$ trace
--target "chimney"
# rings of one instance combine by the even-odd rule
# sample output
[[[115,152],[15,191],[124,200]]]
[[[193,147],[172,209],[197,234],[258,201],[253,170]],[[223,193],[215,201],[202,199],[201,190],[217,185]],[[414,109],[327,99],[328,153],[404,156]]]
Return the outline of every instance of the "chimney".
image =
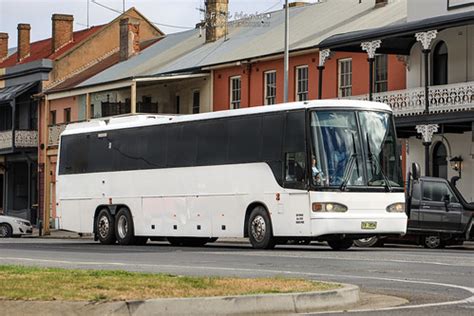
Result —
[[[137,54],[140,50],[139,21],[133,21],[128,18],[120,20],[120,61],[124,61]]]
[[[31,26],[28,24],[18,24],[17,28],[18,32],[17,58],[18,63],[19,62],[30,55],[30,34]]]
[[[229,0],[207,0],[205,4],[206,4],[206,43],[213,42],[225,36],[227,32],[227,28],[228,4]]]
[[[60,14],[53,14],[51,20],[52,18],[52,54],[67,44],[73,41],[73,23],[74,19],[72,15]]]
[[[9,39],[8,33],[0,33],[0,62],[1,62],[6,59],[6,58],[8,55],[8,37]]]

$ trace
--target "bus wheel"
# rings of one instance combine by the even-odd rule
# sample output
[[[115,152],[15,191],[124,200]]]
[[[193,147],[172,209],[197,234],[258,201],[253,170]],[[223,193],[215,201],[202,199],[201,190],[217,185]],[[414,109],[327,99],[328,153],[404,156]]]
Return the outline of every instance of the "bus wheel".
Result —
[[[99,213],[96,220],[96,233],[99,240],[101,244],[113,244],[116,242],[115,229],[115,223],[114,218],[107,209],[103,208]]]
[[[327,241],[328,245],[334,250],[346,250],[353,246],[353,240],[347,239],[342,239],[340,240],[333,240]]]
[[[270,249],[274,248],[275,244],[275,240],[273,236],[271,222],[267,212],[263,207],[259,206],[253,209],[249,217],[248,228],[248,234],[250,242],[255,249]]]
[[[129,210],[126,208],[121,208],[116,215],[115,224],[116,222],[115,230],[116,238],[119,244],[124,245],[130,245],[135,244],[136,239],[134,235],[134,226],[132,217]]]

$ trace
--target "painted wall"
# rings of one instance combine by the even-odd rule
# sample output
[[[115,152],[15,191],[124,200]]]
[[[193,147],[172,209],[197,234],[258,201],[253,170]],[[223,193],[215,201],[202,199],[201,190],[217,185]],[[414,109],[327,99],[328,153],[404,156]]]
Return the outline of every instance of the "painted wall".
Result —
[[[407,0],[408,17],[408,21],[410,21],[428,18],[436,16],[465,12],[474,10],[474,6],[472,0]],[[469,6],[456,8],[455,5],[462,5],[464,4],[472,4]],[[448,3],[450,8],[448,10]]]
[[[448,83],[450,84],[463,82],[474,81],[474,25],[452,28],[444,30],[438,33],[437,37],[432,44],[433,49],[441,40],[446,43],[448,50]],[[409,69],[406,74],[407,88],[414,88],[424,86],[424,68],[423,55],[421,51],[421,44],[417,43],[412,47],[411,54],[409,58]],[[432,55],[430,61],[430,70],[432,63]]]
[[[71,121],[78,121],[78,105],[77,107],[78,102],[77,97],[70,97],[66,98],[60,99],[50,101],[50,111],[56,111],[56,124],[61,124],[66,123],[65,120],[64,110],[68,108],[71,108]]]
[[[277,78],[276,103],[283,103],[283,91],[284,79],[282,58],[272,60],[255,62],[251,66],[245,65],[228,67],[214,70],[214,89],[213,96],[214,110],[225,110],[230,108],[230,77],[241,75],[241,107],[258,106],[264,104],[264,75],[266,71],[275,70]],[[352,58],[352,95],[359,95],[368,93],[369,87],[369,67],[366,53],[336,52],[325,64],[323,83],[323,98],[336,98],[338,94],[338,59]],[[309,100],[318,98],[318,72],[317,68],[319,56],[317,52],[291,57],[289,70],[289,102],[295,101],[296,97],[296,67],[304,65],[309,66]],[[406,83],[405,66],[394,56],[388,56],[388,90],[396,90],[405,89]]]
[[[448,181],[452,177],[458,175],[449,165],[449,160],[456,156],[461,156],[463,159],[462,178],[458,181],[457,186],[467,201],[474,202],[474,144],[472,141],[472,133],[470,132],[460,134],[454,134],[434,135],[433,139],[433,143],[430,150],[431,154],[431,162],[432,164],[433,149],[438,142],[442,141],[445,145],[448,152]],[[414,137],[410,137],[407,142],[408,143],[406,156],[407,166],[409,166],[414,162],[418,162],[420,165],[423,173],[424,167],[424,148],[420,139]]]

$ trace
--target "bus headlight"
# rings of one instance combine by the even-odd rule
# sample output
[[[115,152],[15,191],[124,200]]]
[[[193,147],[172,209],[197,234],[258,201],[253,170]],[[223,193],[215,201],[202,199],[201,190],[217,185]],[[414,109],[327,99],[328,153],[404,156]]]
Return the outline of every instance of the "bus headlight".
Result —
[[[392,213],[401,213],[405,212],[405,203],[396,203],[389,205],[386,209],[387,212]]]
[[[337,203],[313,203],[312,206],[312,211],[315,212],[346,212],[348,209],[345,205]]]

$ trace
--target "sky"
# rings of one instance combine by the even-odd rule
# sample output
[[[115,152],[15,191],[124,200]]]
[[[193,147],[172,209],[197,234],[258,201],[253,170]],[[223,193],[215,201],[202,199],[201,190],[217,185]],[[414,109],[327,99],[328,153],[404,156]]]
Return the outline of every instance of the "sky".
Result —
[[[9,36],[9,47],[15,47],[17,43],[17,23],[29,23],[31,27],[31,42],[51,37],[51,17],[53,13],[74,14],[74,31],[87,28],[87,7],[89,2],[89,26],[105,24],[119,15],[116,11],[122,11],[125,2],[125,10],[134,6],[151,21],[156,23],[159,28],[166,33],[173,33],[192,28],[204,17],[198,8],[204,8],[204,0],[0,0],[0,32],[7,32]],[[229,0],[229,10],[231,14],[240,13],[260,13],[277,10],[283,7],[284,0]],[[114,10],[102,7],[106,6]],[[313,0],[307,2],[315,2]]]

